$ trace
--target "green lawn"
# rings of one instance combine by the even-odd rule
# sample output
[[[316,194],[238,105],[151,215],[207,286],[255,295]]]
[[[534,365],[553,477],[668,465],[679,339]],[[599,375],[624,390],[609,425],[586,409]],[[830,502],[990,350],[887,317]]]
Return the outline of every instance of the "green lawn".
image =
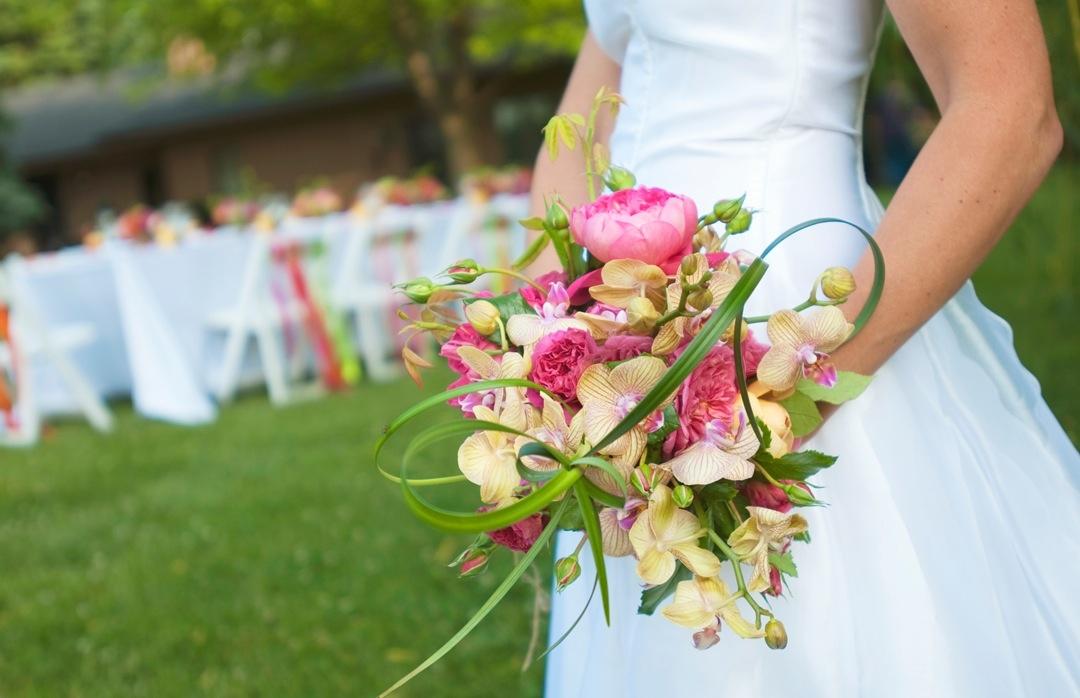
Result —
[[[214,426],[186,429],[145,421],[121,407],[116,432],[104,438],[77,424],[64,424],[36,451],[0,451],[0,696],[271,696],[374,695],[453,633],[499,579],[498,573],[461,583],[445,566],[466,539],[445,537],[412,520],[393,486],[374,475],[369,456],[372,440],[390,418],[418,397],[410,383],[396,382],[285,409],[273,409],[258,395],[226,409]],[[1072,265],[1075,253],[1077,170],[1058,170],[976,279],[983,300],[1015,324],[1020,355],[1041,378],[1049,400],[1075,439],[1078,415],[1076,296]],[[519,665],[527,642],[530,595],[523,586],[458,650],[399,694],[436,698],[539,695],[540,668],[521,675]]]

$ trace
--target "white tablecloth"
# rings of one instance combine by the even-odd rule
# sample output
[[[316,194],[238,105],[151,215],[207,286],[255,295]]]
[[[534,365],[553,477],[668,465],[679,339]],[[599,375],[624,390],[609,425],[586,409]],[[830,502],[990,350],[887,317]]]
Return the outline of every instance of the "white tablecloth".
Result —
[[[212,234],[191,238],[174,247],[109,242],[99,249],[76,248],[23,260],[9,266],[12,284],[21,296],[32,300],[45,324],[55,328],[71,322],[93,325],[95,341],[71,353],[72,361],[102,396],[130,395],[139,414],[180,424],[197,424],[215,419],[216,406],[210,396],[219,367],[224,337],[208,331],[207,317],[237,304],[245,268],[256,240],[254,232],[220,229]],[[463,206],[459,200],[410,210],[414,224],[424,229],[408,254],[416,260],[406,266],[411,274],[432,276],[462,255],[483,258],[493,245],[480,243],[452,227]],[[287,220],[273,240],[323,240],[326,244],[326,274],[330,282],[351,271],[342,268],[351,239],[354,244],[361,222],[347,213],[318,218]],[[30,370],[40,408],[47,414],[72,411],[73,400],[47,365],[33,365]],[[386,251],[365,255],[353,273],[375,276],[376,282],[404,281],[382,277],[387,273],[378,257]],[[525,215],[525,197],[507,197],[497,202],[499,212],[510,217]],[[498,248],[520,249],[524,238],[505,245],[500,241]],[[405,212],[386,211],[390,219]],[[259,370],[256,362],[250,362],[249,372]]]

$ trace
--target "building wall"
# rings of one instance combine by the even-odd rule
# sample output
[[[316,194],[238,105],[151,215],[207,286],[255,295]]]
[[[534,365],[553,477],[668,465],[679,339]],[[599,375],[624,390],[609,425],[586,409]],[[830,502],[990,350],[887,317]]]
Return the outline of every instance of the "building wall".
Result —
[[[59,174],[57,191],[60,222],[68,239],[74,241],[95,222],[99,209],[106,206],[119,212],[143,199],[142,169],[137,162],[130,161],[115,163],[97,163],[78,165],[63,169]]]

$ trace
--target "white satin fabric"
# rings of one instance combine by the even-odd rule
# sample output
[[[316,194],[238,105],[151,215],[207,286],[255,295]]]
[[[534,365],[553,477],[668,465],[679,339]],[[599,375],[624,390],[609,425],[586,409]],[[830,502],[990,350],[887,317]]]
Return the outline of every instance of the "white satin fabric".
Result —
[[[786,651],[773,651],[723,630],[720,644],[704,653],[691,648],[689,632],[657,616],[635,615],[640,589],[631,558],[609,559],[613,624],[606,628],[598,598],[573,634],[548,659],[547,698],[625,698],[696,695],[742,698],[790,697],[1077,696],[1080,688],[1080,458],[1042,399],[1038,384],[1016,358],[1009,327],[980,304],[969,284],[881,369],[864,395],[835,414],[810,446],[841,457],[835,467],[816,478],[830,507],[805,510],[814,542],[794,546],[800,575],[772,606],[791,637]],[[626,100],[612,139],[613,161],[633,169],[640,182],[691,195],[702,208],[745,191],[748,205],[759,209],[751,232],[736,239],[736,246],[757,251],[782,230],[805,219],[835,215],[872,228],[881,217],[881,206],[865,183],[861,153],[861,108],[882,10],[879,0],[679,0],[651,1],[586,0],[590,26],[604,50],[623,65],[621,91]],[[754,315],[800,302],[823,267],[854,263],[865,249],[856,233],[838,226],[804,232],[778,249],[750,310]],[[583,579],[554,598],[551,633],[556,638],[574,621],[588,597],[593,567],[583,554]],[[562,534],[558,554],[568,554],[580,535]]]

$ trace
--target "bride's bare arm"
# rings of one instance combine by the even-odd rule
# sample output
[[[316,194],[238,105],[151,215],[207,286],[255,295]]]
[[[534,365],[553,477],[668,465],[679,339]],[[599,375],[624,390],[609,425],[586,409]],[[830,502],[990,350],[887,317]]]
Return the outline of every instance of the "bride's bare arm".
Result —
[[[598,90],[604,85],[617,92],[620,78],[620,66],[606,55],[589,31],[584,40],[557,113],[574,112],[586,115]],[[546,150],[542,148],[536,160],[531,195],[532,215],[544,215],[544,196],[550,197],[557,191],[570,207],[575,206],[587,200],[586,182],[581,157],[574,153],[551,160]],[[602,110],[597,123],[597,141],[606,144],[613,124],[606,110]]]
[[[890,8],[937,101],[942,118],[895,195],[875,236],[886,258],[886,285],[878,310],[863,332],[837,353],[836,360],[841,367],[865,373],[874,372],[961,287],[988,254],[1042,180],[1061,148],[1062,132],[1054,107],[1048,58],[1039,17],[1032,0],[989,2],[973,0],[889,0]],[[870,286],[871,264],[865,258],[855,271],[863,295]],[[861,305],[865,295],[854,297],[844,308],[853,316]]]

